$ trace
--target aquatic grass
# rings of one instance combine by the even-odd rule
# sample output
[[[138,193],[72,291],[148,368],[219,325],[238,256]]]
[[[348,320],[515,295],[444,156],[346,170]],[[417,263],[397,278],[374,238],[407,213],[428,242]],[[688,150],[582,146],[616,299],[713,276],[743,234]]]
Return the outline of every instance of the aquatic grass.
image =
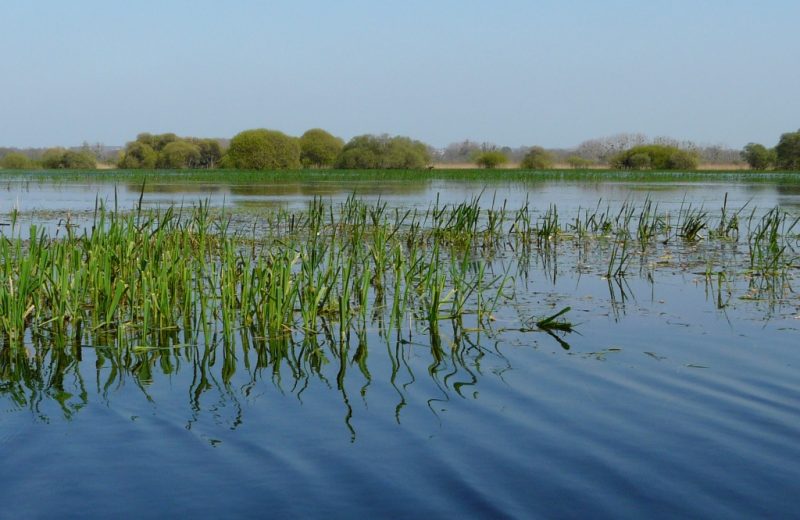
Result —
[[[66,217],[53,237],[33,226],[24,238],[15,217],[0,241],[0,332],[15,345],[30,339],[31,334],[69,337],[80,344],[86,334],[124,334],[137,338],[129,344],[141,346],[163,344],[165,336],[181,331],[187,344],[214,344],[219,338],[229,348],[242,329],[279,347],[290,337],[313,337],[330,334],[340,344],[349,341],[350,333],[379,325],[385,333],[422,326],[436,337],[442,321],[452,322],[453,328],[491,331],[495,313],[505,302],[513,301],[518,279],[527,280],[532,258],[555,284],[563,265],[563,251],[578,252],[579,269],[591,269],[610,280],[629,276],[630,263],[638,256],[645,278],[669,255],[706,254],[698,268],[707,273],[723,272],[730,284],[738,276],[735,253],[742,242],[747,247],[748,277],[760,294],[785,295],[797,265],[795,218],[778,209],[741,218],[742,208],[728,213],[726,202],[717,222],[704,210],[683,205],[674,221],[647,198],[640,206],[627,201],[615,208],[601,202],[562,222],[558,205],[550,204],[538,218],[530,202],[511,210],[493,200],[486,210],[477,197],[459,204],[442,204],[438,198],[427,210],[391,208],[384,202],[368,203],[353,195],[335,206],[315,197],[303,211],[268,210],[243,227],[226,208],[214,209],[205,201],[190,207],[142,208],[139,203],[129,212],[110,210],[98,201],[90,226],[79,233]],[[742,221],[748,229],[741,241],[739,235]],[[669,243],[672,237],[682,238],[683,245]],[[510,259],[499,274],[492,271]],[[309,338],[309,352],[317,352]],[[513,264],[517,275],[509,276]]]

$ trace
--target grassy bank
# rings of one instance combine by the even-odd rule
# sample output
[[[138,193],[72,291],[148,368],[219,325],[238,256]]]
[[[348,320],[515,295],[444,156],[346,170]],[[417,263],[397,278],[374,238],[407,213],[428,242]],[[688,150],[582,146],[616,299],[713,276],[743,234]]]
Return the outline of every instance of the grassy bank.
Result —
[[[583,170],[566,169],[538,170],[435,169],[431,170],[310,170],[276,171],[210,170],[40,170],[32,171],[0,170],[0,182],[15,182],[24,181],[48,183],[57,182],[99,182],[103,183],[130,182],[255,184],[283,182],[307,182],[311,183],[334,182],[425,182],[433,180],[489,183],[494,182],[545,182],[554,181],[577,182],[691,182],[800,184],[800,172],[711,171],[705,170],[686,172],[664,171],[622,171],[593,169]]]

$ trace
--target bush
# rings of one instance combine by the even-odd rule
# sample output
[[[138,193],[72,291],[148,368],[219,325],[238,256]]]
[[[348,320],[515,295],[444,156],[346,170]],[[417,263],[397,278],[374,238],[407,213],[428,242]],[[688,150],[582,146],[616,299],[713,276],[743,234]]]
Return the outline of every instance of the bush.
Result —
[[[344,146],[343,140],[321,129],[312,129],[307,131],[300,137],[299,141],[301,152],[301,162],[304,167],[315,167],[319,168],[332,166]]]
[[[138,140],[127,144],[126,149],[117,165],[121,168],[132,169],[155,169],[158,158],[158,155],[151,146]]]
[[[16,152],[10,152],[0,161],[0,166],[5,169],[14,169],[19,170],[30,169],[34,167],[34,164],[32,160],[23,154]]]
[[[680,149],[673,152],[669,157],[666,169],[673,170],[684,170],[684,171],[697,169],[698,165],[698,157],[695,153]]]
[[[793,170],[800,170],[800,129],[796,132],[782,134],[778,144],[775,148],[777,166],[782,169]]]
[[[67,150],[63,148],[52,148],[45,151],[42,157],[42,165],[48,169],[96,169],[96,157],[90,151],[79,151]]]
[[[187,141],[180,140],[167,143],[158,155],[157,168],[175,169],[190,168],[194,167],[199,163],[201,155],[200,150],[198,146]]]
[[[553,156],[543,148],[538,146],[533,146],[525,154],[520,164],[520,168],[525,169],[548,169],[553,167]]]
[[[155,134],[145,133],[141,133],[137,135],[136,141],[146,145],[153,149],[157,153],[161,151],[169,144],[179,140],[178,136],[173,133]]]
[[[617,154],[611,158],[610,165],[615,168],[626,169],[640,169],[644,167],[645,161],[641,156],[647,156],[649,160],[649,167],[658,170],[689,170],[696,169],[698,161],[697,155],[692,152],[680,149],[674,146],[653,144],[637,146]]]
[[[628,168],[639,170],[651,168],[651,159],[649,155],[645,153],[636,153],[629,157],[628,162]]]
[[[494,168],[507,162],[507,158],[501,151],[486,151],[478,154],[475,158],[475,163],[479,166],[488,169]]]
[[[223,156],[222,147],[218,141],[214,139],[192,139],[191,142],[197,146],[200,155],[198,160],[194,167],[212,169],[219,165]]]
[[[288,136],[278,131],[263,129],[254,129],[241,132],[232,138],[229,148],[223,160],[223,166],[233,168],[257,170],[292,169],[300,167],[300,147],[297,139]]]
[[[400,136],[392,137],[387,136],[362,135],[353,138],[343,147],[335,163],[337,168],[348,169],[420,169],[426,167],[430,161],[430,155],[427,147],[424,143]]]
[[[751,169],[760,170],[765,170],[772,166],[776,161],[776,154],[774,149],[768,149],[763,145],[755,143],[748,143],[740,153],[741,158],[749,165]]]

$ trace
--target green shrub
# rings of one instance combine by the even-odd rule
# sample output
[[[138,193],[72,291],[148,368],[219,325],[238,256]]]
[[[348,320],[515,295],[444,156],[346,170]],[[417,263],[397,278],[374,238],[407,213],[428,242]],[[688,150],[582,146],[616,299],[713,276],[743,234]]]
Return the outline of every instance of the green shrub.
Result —
[[[179,140],[166,144],[159,154],[156,166],[159,168],[174,169],[190,168],[195,167],[199,164],[201,156],[200,150],[198,146],[187,141]]]
[[[83,150],[79,151],[67,150],[63,148],[52,148],[45,151],[42,157],[42,165],[48,169],[96,169],[96,157],[91,152]]]
[[[132,169],[155,169],[158,158],[158,153],[154,151],[151,146],[138,140],[127,144],[126,148],[122,155],[118,164],[119,168]]]
[[[669,156],[666,169],[673,170],[683,170],[685,171],[697,169],[698,163],[698,157],[695,153],[680,149],[675,151]]]
[[[223,166],[240,169],[261,170],[294,169],[300,167],[300,146],[297,139],[286,135],[279,131],[263,129],[254,129],[241,132],[232,138],[229,148],[223,160]]]
[[[335,163],[337,168],[348,169],[420,169],[426,167],[430,161],[430,155],[427,146],[422,142],[413,140],[407,137],[382,135],[362,135],[353,138],[343,147]]]
[[[796,132],[785,133],[781,135],[779,142],[775,147],[776,159],[776,163],[779,168],[789,170],[800,170],[800,129]]]
[[[548,169],[553,167],[553,156],[543,148],[538,146],[533,146],[527,151],[520,164],[520,168],[525,169]]]
[[[495,168],[498,166],[506,163],[508,159],[501,151],[486,151],[478,154],[474,160],[477,165],[483,168],[490,169]]]
[[[0,160],[0,167],[7,169],[14,169],[19,170],[30,169],[34,167],[34,164],[32,160],[23,154],[16,152],[11,152],[4,156],[2,160]]]
[[[640,170],[647,169],[651,167],[651,159],[649,155],[645,153],[636,153],[628,158],[628,167],[632,169]]]
[[[649,159],[649,167],[656,170],[691,170],[697,167],[698,159],[695,153],[680,149],[674,146],[653,144],[637,146],[617,154],[611,158],[610,165],[615,168],[624,169],[642,169],[645,160],[639,156],[646,155]]]
[[[332,166],[344,146],[343,140],[321,129],[312,129],[307,131],[300,137],[299,141],[301,152],[301,162],[304,167],[315,167],[319,168]]]
[[[760,170],[765,170],[774,165],[776,161],[776,153],[774,149],[768,149],[763,145],[755,143],[748,143],[740,153],[741,158],[746,162],[747,162],[751,169]]]

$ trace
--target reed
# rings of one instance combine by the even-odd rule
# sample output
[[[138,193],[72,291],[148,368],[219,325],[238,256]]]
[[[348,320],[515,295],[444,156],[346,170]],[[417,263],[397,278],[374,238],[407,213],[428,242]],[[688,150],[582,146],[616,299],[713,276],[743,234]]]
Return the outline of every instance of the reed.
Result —
[[[224,208],[213,208],[205,201],[193,206],[146,210],[139,204],[130,211],[111,210],[98,202],[90,224],[80,232],[67,217],[53,236],[33,225],[23,232],[15,212],[0,242],[0,333],[8,344],[18,346],[42,336],[66,338],[81,345],[93,335],[127,335],[129,345],[160,345],[165,334],[183,333],[186,343],[212,344],[219,338],[230,346],[244,329],[253,333],[253,340],[273,342],[275,348],[298,336],[309,354],[321,360],[315,337],[330,334],[340,344],[376,325],[387,335],[406,326],[425,328],[435,338],[444,320],[456,327],[490,331],[496,313],[515,298],[519,280],[528,280],[531,263],[538,263],[554,283],[565,258],[576,258],[580,268],[614,280],[631,275],[630,263],[639,258],[641,275],[652,278],[652,270],[667,259],[696,249],[707,277],[724,272],[726,286],[733,287],[739,274],[758,281],[776,297],[788,290],[797,266],[797,218],[778,208],[744,217],[742,208],[730,211],[725,201],[716,221],[705,209],[683,204],[675,217],[647,199],[639,206],[627,201],[614,208],[601,202],[564,220],[554,203],[539,215],[529,201],[515,210],[493,199],[487,210],[477,197],[458,204],[443,204],[438,198],[426,211],[391,208],[380,200],[370,205],[354,195],[335,206],[315,197],[304,211],[268,210],[244,227]],[[736,262],[739,247],[747,249],[746,266]]]

